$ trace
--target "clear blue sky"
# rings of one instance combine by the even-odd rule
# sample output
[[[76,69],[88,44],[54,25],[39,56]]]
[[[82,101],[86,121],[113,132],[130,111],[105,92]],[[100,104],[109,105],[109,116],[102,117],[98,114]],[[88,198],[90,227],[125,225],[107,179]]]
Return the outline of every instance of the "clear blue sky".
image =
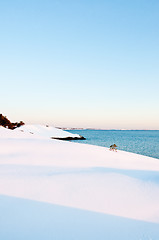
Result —
[[[131,1],[123,0],[36,0],[4,0],[0,0],[0,112],[13,121],[22,120],[27,123],[41,123],[67,127],[83,127],[139,129],[159,129],[159,0],[135,0]]]

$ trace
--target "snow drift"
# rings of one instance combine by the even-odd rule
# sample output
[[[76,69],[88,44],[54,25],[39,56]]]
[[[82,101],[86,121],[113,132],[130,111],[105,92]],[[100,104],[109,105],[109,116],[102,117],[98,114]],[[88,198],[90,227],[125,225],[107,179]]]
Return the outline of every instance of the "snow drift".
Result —
[[[54,127],[45,126],[41,125],[24,125],[20,127],[13,130],[8,129],[1,127],[0,126],[0,131],[1,137],[12,138],[34,138],[41,138],[50,139],[48,138],[57,139],[62,139],[64,140],[69,138],[70,139],[83,139],[83,137],[77,134],[73,134]]]
[[[113,152],[106,148],[83,144],[59,141],[50,139],[50,132],[46,127],[36,126],[34,129],[29,126],[23,126],[23,132],[0,129],[0,209],[1,213],[0,222],[0,238],[4,240],[15,239],[37,239],[44,239],[46,229],[46,239],[92,239],[133,240],[137,239],[148,240],[158,240],[159,236],[159,161],[156,159],[122,151]],[[66,136],[66,133],[60,130],[61,137]],[[23,230],[18,231],[19,227]],[[35,134],[28,133],[31,131]]]

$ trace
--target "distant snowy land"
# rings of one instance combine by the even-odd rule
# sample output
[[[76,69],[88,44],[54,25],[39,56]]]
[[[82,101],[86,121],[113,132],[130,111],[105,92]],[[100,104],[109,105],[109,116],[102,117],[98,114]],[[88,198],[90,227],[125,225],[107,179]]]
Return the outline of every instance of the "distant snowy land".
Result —
[[[81,137],[77,134],[72,134],[59,129],[38,125],[24,125],[19,128],[12,130],[0,127],[0,235],[0,239],[5,240],[34,240],[51,239],[62,240],[87,240],[91,239],[110,240],[159,240],[159,160],[157,159],[122,151],[113,152],[107,148],[79,143],[60,141],[52,138]]]
[[[81,140],[79,139],[84,139],[84,137],[79,135],[80,134],[73,134],[54,127],[51,127],[47,125],[46,126],[40,125],[24,125],[22,126],[11,131],[11,130],[1,127],[0,129],[1,137],[5,138],[3,137],[9,138],[7,137],[14,138],[31,138],[52,139],[67,140],[72,139],[72,140],[76,139]]]

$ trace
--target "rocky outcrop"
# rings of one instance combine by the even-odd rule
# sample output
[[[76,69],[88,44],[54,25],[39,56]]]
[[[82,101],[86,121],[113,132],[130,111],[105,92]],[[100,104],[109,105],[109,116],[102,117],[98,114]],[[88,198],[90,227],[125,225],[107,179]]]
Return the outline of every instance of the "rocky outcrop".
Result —
[[[66,141],[77,140],[86,140],[86,138],[84,138],[84,137],[79,135],[79,137],[51,137],[51,139],[62,140]]]

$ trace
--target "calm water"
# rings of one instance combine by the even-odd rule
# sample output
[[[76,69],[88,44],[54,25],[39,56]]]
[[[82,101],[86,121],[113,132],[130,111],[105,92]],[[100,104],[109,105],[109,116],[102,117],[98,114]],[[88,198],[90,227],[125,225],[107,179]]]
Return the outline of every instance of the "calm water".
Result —
[[[115,143],[118,147],[118,149],[135,153],[157,158],[159,159],[159,130],[92,130],[88,129],[90,130],[69,130],[69,132],[74,133],[80,134],[86,138],[86,140],[81,141],[77,141],[75,142],[79,142],[101,146],[110,147],[110,145],[114,144]]]

